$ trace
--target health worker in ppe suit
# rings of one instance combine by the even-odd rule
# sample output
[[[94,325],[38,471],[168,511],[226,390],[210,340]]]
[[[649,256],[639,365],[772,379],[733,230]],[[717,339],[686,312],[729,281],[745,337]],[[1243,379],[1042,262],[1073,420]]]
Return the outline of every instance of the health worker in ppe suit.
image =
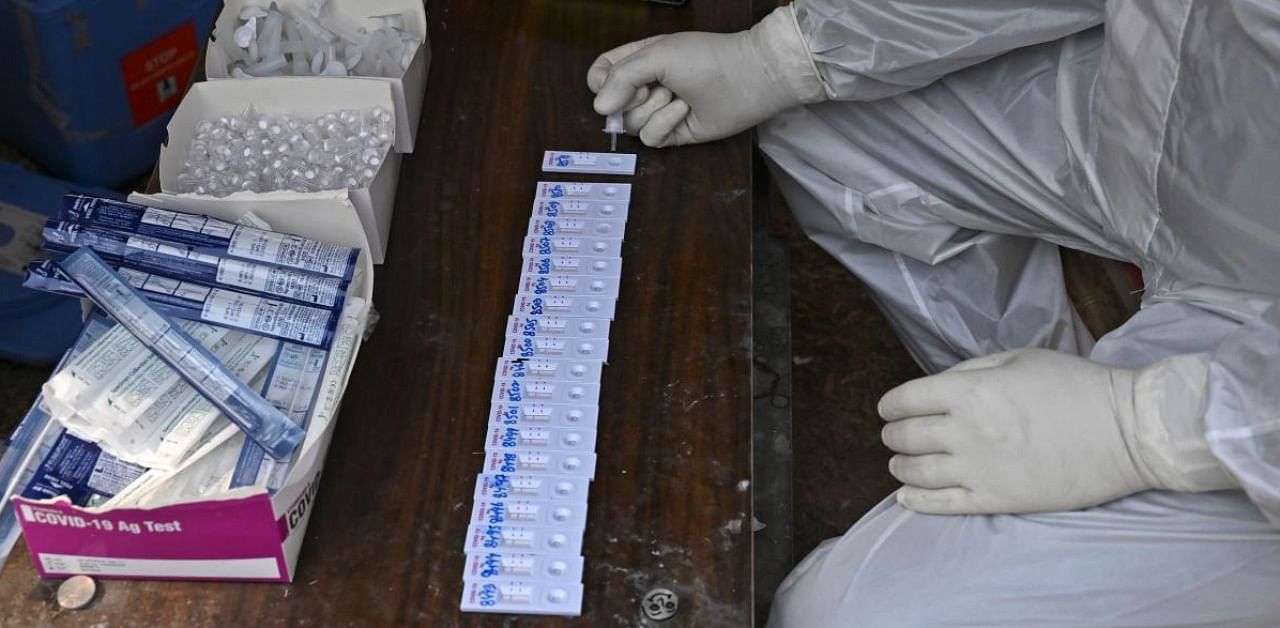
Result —
[[[760,124],[759,145],[806,233],[867,284],[918,362],[933,374],[892,389],[880,402],[884,443],[896,452],[889,470],[905,486],[836,539],[828,540],[798,565],[777,593],[771,621],[776,626],[1280,626],[1280,55],[1280,1],[799,0],[737,34],[676,33],[629,44],[601,55],[588,74],[599,114],[625,111],[626,128],[652,147],[712,141]],[[1147,281],[1142,311],[1095,343],[1068,301],[1060,266],[1060,245],[1136,263]]]

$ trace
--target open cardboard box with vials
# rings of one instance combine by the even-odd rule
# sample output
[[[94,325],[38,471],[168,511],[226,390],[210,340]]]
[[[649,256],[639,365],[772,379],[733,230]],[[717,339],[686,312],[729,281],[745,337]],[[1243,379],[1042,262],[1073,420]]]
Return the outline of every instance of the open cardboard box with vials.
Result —
[[[369,79],[382,81],[390,85],[395,103],[396,126],[395,151],[401,153],[413,152],[424,96],[426,79],[431,57],[424,4],[421,0],[329,0],[324,9],[324,15],[353,28],[362,27],[371,32],[379,26],[372,16],[402,14],[406,16],[405,29],[421,37],[422,42],[408,67],[400,77],[325,76],[320,78],[327,80]],[[232,32],[240,25],[239,16],[243,8],[251,6],[267,7],[271,2],[261,1],[227,0],[215,24],[206,52],[205,73],[210,81],[233,80],[227,70],[233,59],[229,48],[236,46]],[[275,0],[275,4],[282,9],[307,11],[306,0]],[[275,77],[239,79],[254,82]]]
[[[302,118],[314,118],[344,109],[370,111],[377,107],[391,111],[395,108],[391,86],[384,80],[356,78],[334,81],[329,77],[272,77],[249,80],[232,80],[198,83],[192,86],[169,123],[167,143],[161,148],[158,167],[161,191],[175,195],[179,190],[177,180],[189,153],[197,124],[204,120],[216,120],[219,116],[243,115],[251,108],[257,113],[288,114]],[[390,233],[401,155],[389,150],[369,186],[320,192],[320,198],[337,194],[347,197],[367,237],[366,251],[375,265],[384,261]],[[185,198],[232,201],[239,203],[253,203],[268,196],[264,193],[239,192],[222,197],[181,194]]]
[[[332,437],[340,402],[361,344],[373,288],[373,269],[369,255],[362,255],[348,294],[365,299],[354,334],[335,339],[329,358],[341,367],[328,371],[321,382],[305,440],[282,488],[273,495],[260,488],[245,488],[187,502],[150,508],[91,508],[74,506],[64,497],[41,501],[16,497],[12,499],[30,554],[40,575],[52,578],[84,573],[103,578],[162,580],[217,580],[291,582]],[[350,198],[340,191],[328,193],[273,192],[246,197],[217,199],[187,195],[133,195],[132,202],[184,212],[203,214],[233,222],[250,211],[278,231],[369,250],[368,238]]]

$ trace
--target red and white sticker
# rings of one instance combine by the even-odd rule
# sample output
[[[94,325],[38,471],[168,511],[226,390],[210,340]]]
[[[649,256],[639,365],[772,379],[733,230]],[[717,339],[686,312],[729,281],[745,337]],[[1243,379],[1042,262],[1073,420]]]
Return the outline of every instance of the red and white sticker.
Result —
[[[195,29],[192,22],[186,22],[173,30],[130,52],[120,59],[121,71],[135,127],[140,127],[175,109],[190,82],[199,54]]]

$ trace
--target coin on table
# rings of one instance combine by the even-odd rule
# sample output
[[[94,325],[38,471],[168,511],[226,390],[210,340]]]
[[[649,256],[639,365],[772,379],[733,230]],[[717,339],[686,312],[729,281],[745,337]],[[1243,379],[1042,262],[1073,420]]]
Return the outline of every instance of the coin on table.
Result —
[[[66,580],[59,586],[56,597],[59,605],[63,608],[69,610],[78,610],[87,607],[92,601],[96,593],[96,583],[92,578],[82,575],[77,575]]]

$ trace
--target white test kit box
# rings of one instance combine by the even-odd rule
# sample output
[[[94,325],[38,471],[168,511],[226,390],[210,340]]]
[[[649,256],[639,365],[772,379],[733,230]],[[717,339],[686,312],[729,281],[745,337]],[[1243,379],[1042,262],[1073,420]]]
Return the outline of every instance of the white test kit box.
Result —
[[[179,192],[177,178],[189,153],[196,126],[201,120],[215,120],[221,116],[244,114],[251,106],[257,113],[288,114],[303,118],[312,118],[345,109],[368,111],[378,107],[391,111],[393,104],[391,88],[386,82],[374,79],[352,79],[339,81],[310,77],[273,77],[250,80],[233,80],[196,83],[188,92],[169,123],[167,143],[161,148],[159,159],[159,179],[162,192],[175,194]],[[318,193],[331,196],[335,193],[347,196],[365,231],[368,243],[366,250],[375,265],[384,262],[391,227],[401,159],[399,154],[388,152],[368,187],[326,191]],[[270,193],[239,192],[219,198],[228,201],[252,203]],[[197,199],[201,195],[183,194]]]
[[[207,498],[198,498],[182,503],[142,508],[75,507],[65,497],[43,500],[12,498],[32,558],[41,577],[58,578],[82,573],[102,578],[161,580],[217,580],[283,582],[292,581],[337,418],[337,412],[360,346],[373,288],[373,266],[368,256],[363,254],[347,295],[365,299],[354,332],[335,338],[304,441],[281,489],[273,495],[260,487],[236,489]],[[249,211],[268,222],[271,229],[367,250],[369,241],[347,194],[275,192],[248,197],[219,199],[181,195],[133,195],[131,202],[210,216],[233,222]]]
[[[378,27],[378,21],[370,16],[393,14],[407,14],[407,19],[404,28],[421,37],[423,42],[401,77],[320,77],[326,80],[368,79],[386,82],[391,87],[395,105],[396,125],[395,151],[401,153],[413,152],[425,91],[426,79],[431,57],[424,4],[421,0],[328,0],[324,15],[352,27],[362,27],[371,32]],[[239,24],[238,16],[243,8],[249,6],[268,6],[269,2],[227,0],[212,30],[206,53],[205,74],[212,82],[225,79],[255,82],[264,78],[232,79],[227,70],[232,58],[228,48],[236,45],[232,34]],[[296,9],[306,12],[306,0],[275,0],[275,4],[281,8]]]

